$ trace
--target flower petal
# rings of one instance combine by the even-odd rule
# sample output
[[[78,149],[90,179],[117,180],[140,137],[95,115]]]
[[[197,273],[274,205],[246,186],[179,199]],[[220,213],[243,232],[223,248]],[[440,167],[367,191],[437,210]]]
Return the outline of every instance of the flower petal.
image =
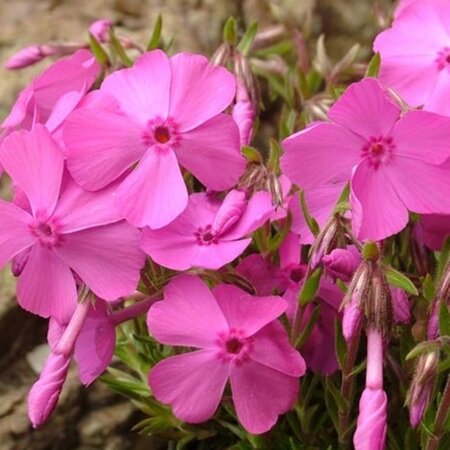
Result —
[[[13,180],[15,184],[23,190],[29,201],[34,214],[42,214],[48,217],[52,214],[57,201],[60,189],[64,165],[64,159],[61,151],[54,141],[45,127],[37,124],[32,131],[19,131],[11,134],[3,141],[0,153],[0,163]]]
[[[249,356],[254,361],[288,375],[295,376],[302,376],[306,370],[306,365],[304,360],[300,353],[293,348],[289,341],[287,333],[283,326],[277,321],[272,321],[253,336],[251,352]]]
[[[164,300],[156,303],[149,310],[147,323],[150,333],[159,341],[165,344],[198,347],[214,347],[218,334],[229,331],[228,324],[212,293],[201,279],[193,276],[181,275],[170,282],[164,290]]]
[[[434,88],[430,95],[427,98],[424,104],[424,109],[440,114],[447,116],[450,116],[450,74],[446,69],[439,72],[439,75],[437,79],[434,84]]]
[[[145,53],[137,59],[131,68],[119,70],[108,76],[102,84],[101,91],[106,93],[116,98],[120,105],[122,110],[126,115],[135,119],[144,126],[150,118],[159,117],[165,120],[167,118],[169,107],[169,95],[171,76],[171,71],[168,57],[160,50],[154,50]]]
[[[230,327],[240,330],[248,337],[253,335],[266,325],[279,317],[287,309],[287,302],[280,297],[276,296],[270,296],[260,297],[252,296],[236,286],[225,284],[220,284],[213,289],[213,294],[217,301]]]
[[[181,214],[188,204],[188,193],[174,152],[170,149],[161,149],[154,147],[149,149],[134,170],[120,186],[117,192],[117,203],[122,213],[129,222],[138,227],[148,226],[153,229],[161,228],[168,224]]]
[[[269,431],[275,424],[280,414],[284,413],[293,407],[298,391],[299,384],[298,379],[253,361],[249,360],[246,364],[232,366],[230,378],[234,405],[239,421],[248,432],[258,434]]]
[[[33,218],[26,212],[14,205],[0,199],[0,267],[4,265],[15,256],[32,245],[36,240],[30,232],[28,225]]]
[[[328,117],[335,122],[365,138],[386,136],[392,128],[400,115],[400,108],[393,102],[377,80],[372,78],[366,78],[359,82],[351,84],[335,104],[330,109]]]
[[[19,303],[23,309],[46,318],[51,317],[55,319],[60,323],[67,323],[70,319],[76,307],[77,297],[77,292],[74,277],[68,265],[51,249],[40,244],[36,244],[32,248],[29,254],[27,261],[18,281],[17,288],[17,295]]]
[[[388,174],[384,167],[377,169],[372,168],[369,162],[363,161],[355,170],[352,177],[351,184],[352,226],[353,230],[361,240],[381,240],[402,230],[406,225],[408,221],[408,212],[391,183],[392,180],[388,177]]]
[[[140,232],[122,220],[121,222],[84,230],[64,235],[60,246],[54,249],[60,256],[78,275],[83,281],[96,295],[106,300],[114,300],[122,296],[128,295],[135,290],[140,278],[140,271],[144,263],[145,257],[139,248]]]
[[[229,375],[229,366],[218,359],[214,351],[201,350],[198,351],[170,357],[158,363],[151,371],[149,377],[149,384],[155,397],[163,403],[171,405],[175,416],[187,423],[198,423],[206,421],[213,416],[219,405]]]
[[[93,106],[78,109],[72,113],[66,121],[63,130],[64,141],[66,146],[67,164],[69,171],[77,183],[89,190],[97,190],[104,187],[117,178],[142,157],[145,152],[145,147],[141,139],[142,130],[140,126],[123,115],[113,111]]]
[[[175,150],[180,164],[192,173],[199,181],[210,189],[217,190],[224,190],[236,185],[247,163],[239,152],[239,130],[231,117],[224,114],[219,114],[206,122],[182,135],[179,145]],[[220,177],[217,176],[217,167],[220,167]]]
[[[222,112],[233,100],[235,93],[235,80],[233,75],[223,67],[211,65],[205,56],[186,53],[179,53],[170,59],[172,71],[169,114],[179,126],[181,132],[191,130]]]
[[[281,159],[281,167],[283,172],[295,183],[303,189],[308,190],[313,189],[325,184],[332,184],[350,180],[352,167],[360,160],[360,152],[365,142],[362,138],[335,124],[322,122],[314,125],[302,131],[291,136],[283,141],[285,152]]]

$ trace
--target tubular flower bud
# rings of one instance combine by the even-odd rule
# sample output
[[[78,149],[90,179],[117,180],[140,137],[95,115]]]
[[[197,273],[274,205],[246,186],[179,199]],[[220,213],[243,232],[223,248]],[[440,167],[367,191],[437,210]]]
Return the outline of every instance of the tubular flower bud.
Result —
[[[433,351],[428,353],[421,355],[418,360],[413,378],[411,382],[406,402],[409,407],[409,413],[410,423],[412,427],[416,427],[421,421],[425,411],[429,403],[435,380],[439,361],[439,351]]]
[[[113,25],[111,20],[107,19],[101,19],[92,23],[89,29],[90,34],[96,39],[100,42],[107,42],[109,39],[109,31]]]
[[[448,304],[450,297],[450,263],[448,263],[443,273],[441,280],[437,289],[436,295],[431,305],[428,323],[427,334],[428,339],[432,340],[436,339],[439,335],[439,310],[441,302]]]
[[[244,86],[240,81],[237,82],[236,101],[232,111],[232,117],[238,126],[240,134],[240,143],[241,147],[249,144],[251,140],[252,136],[253,123],[255,118],[255,111],[246,88]]]
[[[6,69],[11,70],[21,69],[27,67],[36,63],[40,61],[46,57],[52,55],[56,53],[55,47],[46,45],[31,45],[33,46],[26,47],[22,49],[7,60],[5,67]]]
[[[322,261],[326,270],[327,274],[334,278],[339,278],[345,282],[349,281],[358,267],[361,261],[360,253],[353,246],[345,249],[337,248],[333,250],[322,258]]]
[[[217,235],[223,234],[238,222],[246,208],[248,203],[244,192],[236,190],[233,190],[226,196],[220,208],[217,212],[211,227]]]

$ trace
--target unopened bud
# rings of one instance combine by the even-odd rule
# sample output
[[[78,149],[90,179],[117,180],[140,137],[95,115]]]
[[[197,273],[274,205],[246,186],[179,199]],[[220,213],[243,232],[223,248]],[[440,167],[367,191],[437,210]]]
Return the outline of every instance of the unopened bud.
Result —
[[[370,296],[368,303],[366,305],[367,317],[369,324],[379,331],[385,337],[390,331],[394,316],[393,311],[391,293],[390,289],[384,274],[377,264],[373,270],[371,283]]]
[[[255,117],[255,111],[249,97],[247,90],[243,84],[238,79],[237,84],[236,101],[232,111],[232,116],[239,129],[240,137],[240,143],[241,147],[249,144],[252,138],[253,124]]]
[[[349,281],[360,264],[361,262],[361,256],[354,246],[345,249],[337,248],[333,250],[322,258],[322,262],[328,275],[335,279],[338,278],[345,282]]]
[[[26,47],[21,50],[8,59],[5,65],[5,69],[12,70],[21,69],[27,67],[36,63],[40,61],[46,57],[52,55],[56,53],[56,49],[54,47],[46,45],[34,45],[32,46]]]
[[[407,294],[402,289],[394,287],[390,287],[391,294],[393,311],[395,323],[408,323],[411,319],[410,303]]]
[[[103,43],[109,41],[109,32],[113,25],[111,20],[105,19],[100,19],[91,24],[89,31],[92,36],[98,41]]]
[[[225,43],[222,43],[217,49],[213,55],[210,61],[212,65],[221,65],[225,66],[230,62],[231,54],[231,49],[229,44]]]
[[[228,193],[216,214],[212,224],[212,228],[218,235],[224,233],[239,221],[247,206],[247,200],[244,192],[236,190],[233,190]]]

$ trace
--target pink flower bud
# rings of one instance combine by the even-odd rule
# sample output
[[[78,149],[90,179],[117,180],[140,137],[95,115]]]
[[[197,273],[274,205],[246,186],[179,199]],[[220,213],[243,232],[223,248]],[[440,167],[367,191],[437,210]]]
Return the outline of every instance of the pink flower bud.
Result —
[[[409,417],[410,423],[413,428],[417,427],[421,422],[426,409],[429,403],[431,393],[433,385],[430,383],[424,386],[412,385],[411,388],[411,404],[409,410]]]
[[[333,278],[339,278],[346,282],[350,280],[361,262],[361,256],[355,247],[348,247],[347,249],[337,248],[327,255],[325,255],[322,259],[323,264],[328,274]]]
[[[343,331],[343,336],[347,342],[354,336],[356,332],[359,328],[363,317],[363,312],[359,303],[358,294],[356,293],[352,298],[349,303],[345,305],[343,312],[343,319],[342,323]]]
[[[40,61],[46,57],[51,55],[55,53],[54,48],[50,46],[44,45],[35,45],[26,47],[21,50],[8,59],[5,65],[5,69],[13,70],[20,69],[34,64]]]
[[[396,323],[408,323],[411,319],[410,305],[408,297],[402,289],[394,287],[390,287],[391,292],[393,309],[394,315],[394,319]]]
[[[212,228],[217,235],[223,234],[238,222],[246,208],[247,204],[246,194],[243,191],[233,190],[228,193],[218,211],[213,221]]]
[[[434,303],[431,310],[427,328],[427,336],[428,340],[433,340],[438,338],[439,334],[439,321],[438,310],[439,304],[438,302],[434,302]]]
[[[62,388],[66,378],[70,362],[70,357],[60,354],[51,353],[47,359],[45,366],[37,382],[35,382],[30,391],[28,397],[28,414],[34,428],[44,424],[56,407]]]
[[[359,413],[356,431],[353,440],[355,450],[383,450],[385,446],[387,427],[386,418],[387,420],[387,396],[385,392],[382,388],[374,389],[370,388],[366,388],[361,397],[359,405]]]
[[[94,38],[100,42],[107,42],[109,38],[109,31],[113,25],[111,20],[107,19],[100,19],[91,24],[89,28],[89,32]]]
[[[252,135],[253,124],[255,117],[255,111],[252,104],[247,90],[243,84],[238,81],[237,83],[236,102],[232,111],[232,117],[238,126],[240,134],[240,145],[242,146],[249,145]]]

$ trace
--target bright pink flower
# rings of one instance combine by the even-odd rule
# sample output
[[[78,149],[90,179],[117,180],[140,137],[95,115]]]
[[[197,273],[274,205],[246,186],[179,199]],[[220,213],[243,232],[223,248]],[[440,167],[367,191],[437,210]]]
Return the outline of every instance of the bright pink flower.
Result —
[[[387,396],[383,388],[383,340],[380,332],[370,327],[367,332],[367,357],[366,380],[366,386],[360,399],[357,426],[353,441],[356,450],[383,450],[385,446],[387,427]]]
[[[221,113],[233,100],[235,91],[234,76],[222,67],[212,66],[203,56],[181,53],[169,59],[162,51],[156,50],[142,55],[132,68],[119,70],[105,79],[98,94],[111,100],[108,109],[100,105],[81,108],[74,112],[65,124],[64,137],[67,148],[68,168],[75,180],[87,190],[97,190],[104,187],[117,178],[133,165],[138,164],[131,174],[126,177],[117,190],[117,202],[126,218],[133,224],[140,227],[161,228],[175,219],[187,206],[188,194],[179,165],[188,170],[211,190],[223,190],[232,187],[238,180],[245,167],[245,161],[239,151],[239,130],[231,117]]]
[[[352,227],[361,240],[380,240],[400,231],[408,223],[408,210],[424,214],[436,213],[450,214],[450,183],[449,170],[441,165],[450,155],[450,148],[446,143],[450,138],[450,119],[429,112],[411,111],[400,117],[400,110],[375,79],[366,79],[350,86],[330,110],[328,115],[331,122],[318,123],[284,140],[285,153],[281,162],[284,171],[290,179],[307,192],[320,186],[351,180]]]
[[[391,28],[380,33],[375,40],[373,50],[381,54],[380,80],[388,86],[395,89],[410,105],[417,106],[424,105],[424,109],[446,115],[450,114],[450,20],[450,3],[446,0],[425,0],[415,1],[409,0],[402,3]]]
[[[62,153],[43,125],[36,125],[32,132],[20,131],[13,133],[4,140],[0,152],[0,162],[30,203],[25,209],[0,200],[0,266],[25,251],[29,252],[20,274],[17,289],[17,296],[22,308],[45,317],[54,317],[62,324],[70,318],[76,305],[77,295],[74,273],[98,296],[107,300],[113,300],[134,291],[140,277],[140,270],[145,258],[139,249],[140,233],[124,221],[113,206],[113,196],[114,186],[97,193],[87,193],[66,176],[63,180],[64,161]]]
[[[166,267],[177,270],[184,270],[194,267],[217,269],[237,258],[247,248],[251,241],[251,237],[246,237],[264,223],[270,216],[273,210],[270,195],[264,191],[257,192],[248,202],[243,191],[232,190],[221,203],[215,196],[201,193],[191,195],[186,209],[180,216],[167,226],[159,230],[144,229],[141,247],[157,263]]]
[[[233,400],[239,421],[249,432],[257,434],[266,432],[274,425],[279,415],[289,410],[294,404],[298,390],[298,378],[305,373],[305,364],[301,355],[290,346],[284,327],[276,320],[285,310],[288,305],[279,297],[253,297],[233,285],[219,285],[211,291],[198,277],[180,276],[165,287],[164,300],[151,306],[148,317],[148,324],[151,334],[160,342],[169,345],[194,347],[199,350],[167,358],[156,365],[150,372],[149,383],[155,397],[162,402],[171,405],[175,416],[188,423],[204,422],[213,416],[218,407],[228,379],[230,380]]]
[[[9,115],[5,119],[1,125],[2,128],[20,128],[30,129],[33,123],[48,123],[49,131],[54,131],[75,107],[92,85],[100,71],[100,67],[91,53],[87,50],[82,49],[70,56],[54,63],[33,80],[30,85],[21,92]]]

